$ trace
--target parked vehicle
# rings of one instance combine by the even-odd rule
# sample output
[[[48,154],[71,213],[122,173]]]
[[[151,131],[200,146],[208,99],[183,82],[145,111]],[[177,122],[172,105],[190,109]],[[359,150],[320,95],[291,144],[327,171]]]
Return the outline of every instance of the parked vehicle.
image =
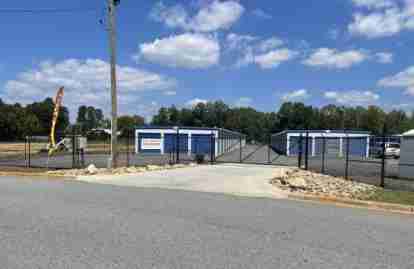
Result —
[[[400,144],[398,143],[385,143],[385,158],[390,158],[399,159],[400,157]],[[383,156],[383,143],[378,143],[376,147],[376,155],[378,158],[382,158]]]

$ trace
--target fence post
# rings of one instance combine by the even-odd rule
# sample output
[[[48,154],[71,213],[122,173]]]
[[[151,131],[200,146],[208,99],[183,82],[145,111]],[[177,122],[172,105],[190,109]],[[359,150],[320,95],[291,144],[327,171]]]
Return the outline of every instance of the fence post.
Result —
[[[269,140],[268,149],[267,156],[268,160],[268,164],[271,164],[271,151],[272,141],[272,137],[270,133],[269,134]]]
[[[75,158],[76,150],[76,146],[75,135],[73,134],[75,134],[73,131],[72,136],[72,167],[73,169],[76,168],[76,162]]]
[[[384,124],[382,138],[382,154],[381,171],[381,180],[380,185],[383,189],[385,186],[385,174],[386,156],[386,144],[385,142],[386,138],[385,133],[386,135],[386,124]]]
[[[28,168],[31,168],[31,141],[32,137],[30,135],[28,138]]]
[[[239,137],[239,145],[240,143],[239,152],[239,162],[242,163],[242,139],[243,139],[241,135]]]
[[[180,135],[179,129],[177,126],[176,142],[176,163],[179,164],[180,162]]]
[[[350,146],[350,138],[347,134],[346,141],[347,142],[346,149],[346,158],[345,175],[345,179],[348,180],[349,178],[349,162]]]
[[[25,136],[25,140],[24,151],[25,165],[27,168],[27,139],[28,141],[27,136]]]
[[[130,148],[130,140],[131,134],[130,130],[127,130],[127,154],[126,158],[127,156],[127,167],[131,166],[130,165],[130,158],[129,154]]]
[[[299,139],[298,152],[298,168],[302,168],[302,162],[303,146],[303,136],[301,132]]]
[[[306,133],[305,150],[305,170],[308,170],[308,166],[309,152],[309,132],[307,129]]]
[[[210,164],[213,164],[214,162],[214,150],[215,140],[214,133],[212,133],[210,137]]]
[[[325,172],[326,155],[326,137],[324,136],[322,136],[322,162],[321,173],[324,174]]]

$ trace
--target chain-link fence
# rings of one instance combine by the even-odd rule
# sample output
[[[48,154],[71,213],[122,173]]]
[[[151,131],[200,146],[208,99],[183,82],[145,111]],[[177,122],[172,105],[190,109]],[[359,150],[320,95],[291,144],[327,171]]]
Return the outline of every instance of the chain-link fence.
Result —
[[[88,133],[80,134],[72,132],[58,133],[56,136],[56,144],[53,154],[49,154],[50,140],[49,135],[31,135],[23,139],[16,141],[0,141],[0,168],[33,168],[56,169],[63,169],[84,168],[91,164],[101,168],[105,168],[110,166],[111,148],[110,139],[110,135],[102,133],[98,134],[94,133]],[[117,158],[118,162],[118,166],[136,166],[152,164],[162,164],[171,163],[170,156],[145,156],[141,154],[137,154],[135,146],[135,130],[125,131],[118,138],[118,153]]]
[[[299,141],[300,147],[298,159],[299,167],[319,173],[330,175],[364,183],[385,187],[402,189],[407,190],[414,190],[414,181],[402,176],[400,171],[406,167],[413,167],[413,165],[400,162],[400,142],[394,137],[390,140],[392,136],[384,135],[379,136],[359,137],[345,131],[343,137],[334,137],[327,135],[312,136],[308,131],[304,131],[304,134],[300,136]]]
[[[268,135],[268,142],[256,142],[249,140],[241,134],[230,133],[218,135],[208,134],[188,136],[172,135],[164,146],[162,154],[158,153],[144,153],[139,151],[139,142],[134,129],[122,133],[118,139],[118,166],[162,165],[166,164],[195,162],[204,163],[239,163],[297,167],[315,172],[380,186],[414,189],[414,180],[410,180],[403,176],[401,172],[414,171],[414,166],[411,161],[404,160],[400,162],[399,153],[400,142],[399,137],[383,135],[379,136],[359,136],[347,131],[342,132],[342,136],[334,136],[328,133],[320,133],[316,135],[310,131],[302,130],[299,135],[288,138],[284,134]],[[73,133],[60,133],[56,135],[57,145],[53,154],[49,156],[49,135],[36,134],[16,141],[0,141],[0,169],[17,167],[26,168],[61,169],[84,168],[91,164],[103,168],[109,167],[111,154],[110,135],[89,133],[81,134]]]

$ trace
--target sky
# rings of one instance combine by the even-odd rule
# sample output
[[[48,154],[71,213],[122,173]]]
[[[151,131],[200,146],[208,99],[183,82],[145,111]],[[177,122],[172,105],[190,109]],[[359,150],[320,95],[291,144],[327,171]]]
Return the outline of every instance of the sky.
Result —
[[[122,0],[117,9],[117,38],[119,109],[121,114],[139,114],[149,119],[163,106],[190,107],[198,102],[221,100],[234,107],[251,106],[262,111],[276,111],[284,101],[297,101],[316,106],[331,104],[354,106],[378,105],[386,110],[399,109],[410,111],[414,109],[414,55],[411,50],[414,42],[414,0],[301,0],[279,1],[257,0],[192,0],[134,1]],[[92,105],[103,109],[106,114],[110,112],[109,56],[106,11],[106,0],[39,1],[15,0],[0,3],[0,29],[2,33],[0,51],[0,98],[7,102],[31,103],[55,95],[58,87],[65,86],[64,104],[68,107],[73,121],[79,105]],[[50,10],[47,12],[21,13],[21,10]],[[71,12],[54,13],[51,9],[71,9]]]

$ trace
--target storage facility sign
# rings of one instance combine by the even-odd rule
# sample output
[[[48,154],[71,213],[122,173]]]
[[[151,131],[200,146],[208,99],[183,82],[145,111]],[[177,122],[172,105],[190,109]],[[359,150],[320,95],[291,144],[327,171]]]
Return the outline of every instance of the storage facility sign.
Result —
[[[151,138],[142,138],[141,143],[141,149],[144,150],[161,150],[161,139]]]

